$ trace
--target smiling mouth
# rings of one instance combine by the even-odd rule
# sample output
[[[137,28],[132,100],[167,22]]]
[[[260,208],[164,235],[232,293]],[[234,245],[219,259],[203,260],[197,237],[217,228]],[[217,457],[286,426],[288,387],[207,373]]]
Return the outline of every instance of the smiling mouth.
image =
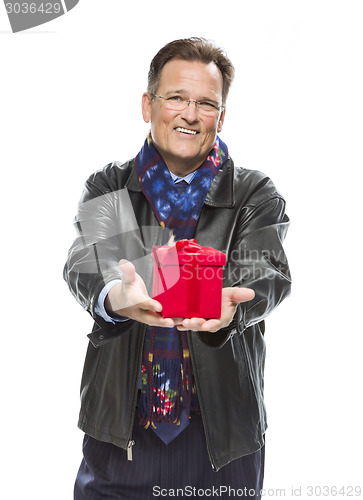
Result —
[[[178,133],[179,132],[186,134],[192,135],[196,135],[198,132],[194,130],[188,129],[182,127],[178,127],[175,129]]]

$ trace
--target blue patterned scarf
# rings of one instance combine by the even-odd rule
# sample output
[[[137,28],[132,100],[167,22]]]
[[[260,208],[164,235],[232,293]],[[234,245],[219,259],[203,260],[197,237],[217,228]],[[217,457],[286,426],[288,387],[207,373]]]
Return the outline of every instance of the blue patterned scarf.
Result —
[[[180,332],[175,328],[147,327],[144,347],[142,369],[142,386],[139,407],[140,422],[146,427],[150,425],[155,429],[158,422],[167,422],[179,425],[181,413],[187,417],[198,408],[195,386],[192,379],[192,370],[186,332]],[[192,238],[206,197],[211,184],[221,165],[228,159],[228,148],[218,136],[208,157],[199,168],[191,183],[182,194],[178,193],[168,168],[153,143],[150,133],[141,150],[135,159],[135,166],[143,192],[151,206],[156,218],[161,226],[172,231],[176,240]]]

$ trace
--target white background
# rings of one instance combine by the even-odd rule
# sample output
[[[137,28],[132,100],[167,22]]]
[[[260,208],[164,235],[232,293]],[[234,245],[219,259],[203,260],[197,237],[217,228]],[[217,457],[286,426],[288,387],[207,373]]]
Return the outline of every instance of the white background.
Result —
[[[307,486],[347,487],[362,484],[361,436],[362,412],[361,236],[361,197],[363,89],[362,60],[363,34],[362,2],[354,1],[218,1],[200,2],[82,0],[72,11],[48,24],[13,35],[4,9],[0,4],[1,194],[2,311],[1,342],[1,451],[3,459],[2,499],[71,500],[74,479],[81,459],[82,432],[76,428],[79,406],[79,385],[91,319],[72,298],[62,278],[62,267],[74,235],[72,223],[86,177],[112,160],[128,160],[139,151],[149,127],[142,120],[140,102],[151,58],[166,42],[185,36],[204,36],[224,47],[236,67],[236,76],[229,98],[225,125],[221,135],[237,164],[269,174],[286,199],[292,224],[285,244],[293,276],[293,294],[267,320],[266,400],[269,418],[265,487],[270,498],[293,498],[291,490],[301,487],[301,498],[309,498]]]

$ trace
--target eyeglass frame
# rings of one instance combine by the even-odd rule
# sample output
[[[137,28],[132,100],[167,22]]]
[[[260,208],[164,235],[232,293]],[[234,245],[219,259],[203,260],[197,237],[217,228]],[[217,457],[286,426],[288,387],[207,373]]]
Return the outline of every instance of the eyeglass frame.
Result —
[[[181,102],[187,103],[185,107],[186,108],[181,109],[180,111],[187,109],[190,103],[194,103],[196,107],[197,111],[198,109],[198,105],[202,104],[204,102],[202,101],[194,100],[190,99],[186,99],[180,96],[176,96],[166,97],[151,93],[150,96],[155,97],[157,97],[165,100],[166,101],[171,101],[169,100],[173,98],[171,97],[181,97],[179,98],[183,101]],[[225,108],[225,105],[221,105],[215,106],[212,102],[208,102],[208,104],[213,107],[215,111],[220,112],[220,110]]]

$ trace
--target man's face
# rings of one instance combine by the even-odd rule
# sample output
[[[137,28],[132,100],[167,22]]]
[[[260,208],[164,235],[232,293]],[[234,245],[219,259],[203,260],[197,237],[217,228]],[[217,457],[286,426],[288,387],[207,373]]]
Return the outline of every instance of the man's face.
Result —
[[[184,176],[196,169],[204,162],[215,142],[216,136],[222,129],[225,111],[217,111],[208,116],[202,114],[194,103],[190,103],[184,110],[180,111],[167,109],[164,99],[158,98],[152,100],[148,93],[144,93],[142,103],[143,117],[146,122],[151,121],[151,135],[154,143],[170,170],[177,175]],[[222,102],[222,96],[223,80],[221,72],[214,63],[205,64],[201,62],[172,59],[162,69],[157,94],[166,98],[177,96],[198,101],[208,100],[219,106]]]

